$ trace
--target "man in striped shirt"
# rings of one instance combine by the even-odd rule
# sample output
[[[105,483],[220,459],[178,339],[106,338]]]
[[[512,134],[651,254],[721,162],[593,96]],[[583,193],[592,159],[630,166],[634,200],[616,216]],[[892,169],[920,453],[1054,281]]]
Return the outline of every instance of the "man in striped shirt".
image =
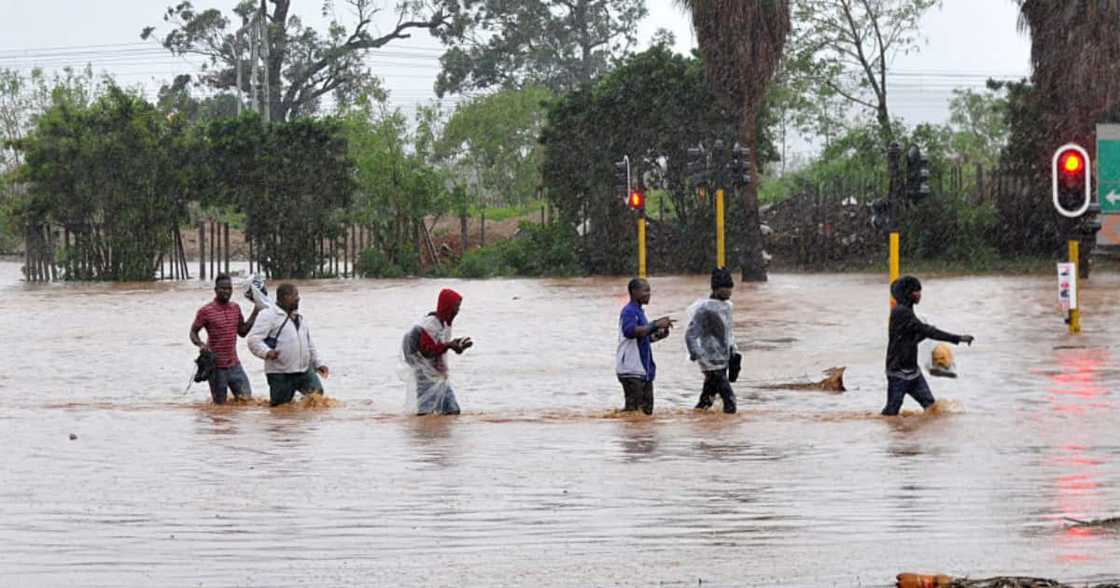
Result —
[[[215,367],[209,380],[212,399],[215,404],[224,404],[231,389],[236,399],[247,399],[251,397],[251,385],[240,363],[236,351],[237,337],[245,337],[250,331],[260,310],[255,308],[248,320],[244,319],[239,305],[232,301],[232,280],[227,274],[219,274],[215,281],[215,299],[198,310],[190,331],[190,341],[202,350],[213,353]],[[204,343],[198,335],[201,329],[206,329],[207,339]]]

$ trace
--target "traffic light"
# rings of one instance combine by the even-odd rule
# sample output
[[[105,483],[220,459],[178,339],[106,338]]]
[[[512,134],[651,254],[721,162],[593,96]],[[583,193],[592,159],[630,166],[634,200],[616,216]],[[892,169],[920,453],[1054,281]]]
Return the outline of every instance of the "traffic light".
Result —
[[[632,210],[641,211],[645,209],[645,193],[643,187],[637,187],[630,191],[628,199],[628,205]]]
[[[630,192],[630,168],[628,159],[625,159],[614,162],[615,192],[625,198]]]
[[[732,185],[736,187],[743,187],[749,185],[751,181],[749,165],[749,149],[738,144],[735,144],[731,151],[731,156],[727,166],[728,176]]]
[[[871,223],[874,228],[881,231],[889,228],[892,221],[890,217],[890,205],[887,200],[878,199],[870,203]]]
[[[911,145],[907,151],[907,172],[906,192],[909,198],[916,201],[921,200],[929,196],[931,191],[929,183],[930,177],[929,161],[917,145]]]
[[[1054,204],[1060,214],[1069,218],[1077,218],[1085,214],[1091,206],[1090,175],[1090,164],[1087,152],[1077,144],[1068,144],[1056,150],[1052,164]]]
[[[701,147],[691,147],[687,149],[687,155],[686,174],[690,183],[696,188],[703,189],[707,187],[710,181],[710,176],[708,168],[708,160],[706,151]]]

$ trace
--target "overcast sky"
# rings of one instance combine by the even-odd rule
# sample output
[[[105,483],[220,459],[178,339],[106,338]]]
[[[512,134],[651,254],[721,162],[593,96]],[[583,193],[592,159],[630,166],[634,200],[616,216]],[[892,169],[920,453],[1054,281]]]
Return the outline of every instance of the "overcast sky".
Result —
[[[198,61],[174,57],[158,51],[143,52],[144,46],[116,47],[90,47],[140,42],[139,33],[145,25],[155,25],[164,33],[168,27],[160,20],[165,7],[176,2],[167,0],[0,0],[0,67],[27,70],[37,64],[49,69],[92,62],[95,70],[110,72],[126,85],[142,85],[151,97],[162,81],[198,69]],[[910,123],[946,121],[946,103],[953,87],[982,87],[986,77],[1023,77],[1029,75],[1029,39],[1016,30],[1017,7],[1012,0],[944,0],[943,8],[931,10],[922,21],[923,45],[917,53],[899,57],[893,65],[890,107]],[[438,69],[439,43],[422,32],[414,38],[394,42],[368,59],[374,71],[383,77],[394,104],[409,111],[435,97],[431,87]],[[640,37],[644,47],[659,27],[675,32],[678,51],[687,52],[696,44],[688,19],[670,0],[647,0],[650,15],[640,26]],[[307,23],[323,25],[329,20],[321,15],[323,0],[296,0],[292,10]],[[195,7],[229,9],[236,0],[194,0]],[[335,0],[334,14],[342,22],[353,22],[343,0]],[[390,13],[381,19],[382,29],[392,25]],[[450,108],[457,99],[452,97],[445,101]]]

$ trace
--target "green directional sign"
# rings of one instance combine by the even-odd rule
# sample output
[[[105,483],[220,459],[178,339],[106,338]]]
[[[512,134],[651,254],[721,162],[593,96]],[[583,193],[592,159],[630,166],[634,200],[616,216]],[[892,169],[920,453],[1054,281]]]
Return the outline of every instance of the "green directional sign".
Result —
[[[1114,124],[1102,124],[1097,126],[1097,151],[1098,175],[1097,180],[1098,200],[1103,214],[1120,214],[1120,125]]]

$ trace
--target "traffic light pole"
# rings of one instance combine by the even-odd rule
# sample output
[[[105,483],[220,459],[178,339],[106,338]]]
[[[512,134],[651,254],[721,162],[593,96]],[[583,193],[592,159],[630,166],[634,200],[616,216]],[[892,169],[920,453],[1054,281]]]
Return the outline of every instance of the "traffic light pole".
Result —
[[[889,284],[893,284],[900,276],[900,233],[896,231],[892,231],[889,236]],[[889,292],[888,296],[889,300],[889,309],[893,309],[897,303]]]
[[[638,276],[644,280],[647,276],[647,261],[646,238],[646,219],[644,207],[640,212],[637,219],[638,241]]]
[[[721,188],[716,190],[716,234],[717,256],[717,267],[726,268],[725,229],[725,190]]]
[[[890,292],[890,287],[900,276],[900,233],[898,228],[897,211],[899,204],[901,188],[901,182],[899,166],[900,146],[896,143],[892,142],[888,149],[889,186],[888,203],[889,229],[888,292],[889,310],[893,310],[897,303]]]

